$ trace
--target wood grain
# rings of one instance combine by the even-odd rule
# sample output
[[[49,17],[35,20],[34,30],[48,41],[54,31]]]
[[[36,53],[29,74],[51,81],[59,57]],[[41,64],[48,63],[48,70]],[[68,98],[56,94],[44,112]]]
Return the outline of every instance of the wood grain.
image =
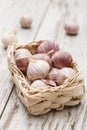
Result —
[[[86,42],[87,40],[86,36],[87,34],[86,28],[87,24],[87,20],[86,16],[87,12],[86,5],[87,7],[87,1],[85,0],[84,1],[80,0],[52,0],[50,4],[48,9],[47,10],[46,15],[42,16],[44,17],[40,23],[39,27],[34,36],[34,39],[38,40],[39,39],[52,39],[57,40],[61,47],[70,52],[73,56],[79,65],[84,75],[84,77],[87,84],[86,62],[87,52],[86,50],[87,46]],[[9,100],[5,110],[0,121],[0,130],[20,130],[18,129],[25,130],[23,129],[30,130],[36,130],[34,129],[41,130],[86,130],[87,128],[87,93],[83,101],[79,105],[75,107],[67,108],[60,112],[58,112],[54,110],[45,115],[36,117],[28,113],[26,109],[22,103],[21,103],[16,94],[15,89],[14,89]],[[64,28],[64,24],[69,18],[73,17],[73,16],[77,18],[78,22],[80,25],[80,30],[78,35],[76,36],[69,36],[65,34]],[[27,39],[26,41],[26,37],[25,35],[24,38],[20,40],[22,43],[23,39],[25,42],[30,39]],[[20,33],[20,39],[23,33]]]

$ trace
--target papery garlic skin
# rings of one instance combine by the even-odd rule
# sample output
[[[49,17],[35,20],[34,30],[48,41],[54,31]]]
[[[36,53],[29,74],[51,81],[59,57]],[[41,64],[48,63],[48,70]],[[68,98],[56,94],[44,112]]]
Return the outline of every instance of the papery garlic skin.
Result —
[[[52,60],[53,66],[57,67],[57,68],[70,67],[71,67],[71,64],[73,60],[71,54],[70,54],[67,52],[62,50],[58,50],[60,51],[55,52],[53,56],[52,55]]]
[[[26,73],[27,68],[29,61],[29,57],[31,57],[32,56],[29,50],[28,49],[20,48],[21,49],[17,49],[15,53],[15,61],[17,65],[18,68],[24,73]]]
[[[37,79],[45,78],[48,74],[50,70],[50,66],[49,65],[46,61],[42,60],[35,60],[37,61],[33,61],[29,62],[27,70],[27,76],[30,81],[33,81]]]
[[[51,56],[54,52],[59,50],[59,46],[57,42],[51,40],[47,40],[47,41],[42,42],[37,49],[37,52],[40,53],[47,53],[53,50],[53,53],[51,53]]]
[[[17,43],[18,41],[18,40],[17,36],[15,32],[9,32],[5,34],[2,38],[2,42],[4,45],[6,49],[10,43]]]
[[[67,34],[74,35],[78,34],[79,29],[79,25],[76,23],[78,22],[71,21],[67,22],[64,26],[64,28]]]
[[[60,70],[57,74],[57,78],[56,81],[58,85],[62,85],[64,82],[66,78],[67,80],[67,78],[72,76],[77,72],[73,69],[68,67],[65,67],[61,69]]]
[[[50,57],[48,56],[46,55],[48,54],[42,54],[38,53],[38,54],[33,55],[33,58],[36,60],[43,60],[47,62],[47,64],[48,62],[51,67],[52,65],[52,61]]]
[[[42,79],[42,80],[44,83],[53,87],[56,87],[57,86],[55,82],[52,80],[46,79]]]
[[[60,69],[53,67],[49,73],[48,76],[48,78],[54,81],[56,81],[57,77],[57,73],[61,70]]]
[[[47,88],[47,85],[41,80],[37,80],[33,81],[33,82],[30,87],[30,89],[35,89],[36,90],[43,89]]]
[[[31,16],[27,15],[25,15],[21,17],[20,20],[20,24],[22,28],[30,28],[32,24],[32,20],[33,21]]]

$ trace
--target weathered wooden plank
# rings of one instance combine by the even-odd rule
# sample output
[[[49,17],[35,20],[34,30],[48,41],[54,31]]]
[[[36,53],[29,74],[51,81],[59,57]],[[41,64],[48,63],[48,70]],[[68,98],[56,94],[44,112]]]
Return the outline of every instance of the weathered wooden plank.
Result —
[[[7,1],[2,4],[2,8],[0,8],[1,10],[0,14],[1,20],[0,18],[0,23],[2,26],[2,34],[0,37],[5,33],[8,31],[12,30],[16,26],[18,28],[19,32],[18,38],[20,43],[27,42],[33,40],[40,26],[42,20],[48,8],[50,1],[51,0],[44,0],[44,3],[42,3],[42,0],[33,0],[35,1],[30,0],[26,0],[18,1],[12,0],[14,1],[9,0],[9,2]],[[2,43],[0,41],[0,115],[2,115],[4,109],[7,101],[8,101],[9,95],[11,93],[13,86],[11,82],[10,83],[10,78],[7,65],[7,60],[6,51],[3,47]],[[32,16],[34,20],[33,22],[32,29],[21,29],[19,22],[20,16],[24,14],[28,14],[28,13]],[[4,7],[5,5],[5,9]],[[36,15],[37,13],[37,17]],[[3,17],[4,16],[6,17]]]
[[[44,19],[41,27],[36,38],[36,40],[43,39],[49,39],[56,40],[58,33],[60,33],[60,28],[61,30],[60,26],[62,21],[62,19],[65,15],[65,9],[66,9],[65,5],[65,1],[63,0],[53,0],[53,3],[50,7],[45,17],[45,19]],[[61,12],[60,10],[61,8]]]
[[[5,106],[5,105],[7,102],[9,98],[9,96],[13,87],[13,82],[11,80],[10,75],[8,70],[7,61],[5,57],[4,59],[0,65],[0,69],[1,67],[0,72],[0,114],[2,114],[4,110]]]

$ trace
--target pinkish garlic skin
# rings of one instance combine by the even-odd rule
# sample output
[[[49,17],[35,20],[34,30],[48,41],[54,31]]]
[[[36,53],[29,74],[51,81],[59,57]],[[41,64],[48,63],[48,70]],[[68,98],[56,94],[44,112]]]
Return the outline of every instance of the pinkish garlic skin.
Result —
[[[46,78],[50,70],[50,66],[49,65],[46,61],[42,60],[37,60],[29,62],[27,69],[27,76],[30,81],[35,81],[33,80],[39,79]]]
[[[67,67],[65,67],[61,69],[60,70],[57,74],[57,77],[56,82],[58,85],[62,85],[66,79],[74,75],[76,72],[74,69]]]
[[[52,56],[53,54],[53,53],[59,50],[59,46],[57,42],[51,40],[47,40],[43,42],[42,42],[37,49],[37,53],[48,53],[53,50],[53,52],[49,55]]]
[[[49,73],[48,76],[49,79],[55,81],[56,82],[57,77],[57,73],[61,70],[57,68],[55,68],[53,67]]]
[[[32,24],[33,19],[32,21],[32,19],[33,18],[28,15],[25,15],[21,17],[20,20],[20,24],[22,28],[30,28]]]
[[[64,28],[67,34],[74,35],[78,34],[79,29],[79,25],[75,22],[71,21],[67,23],[64,25]]]
[[[29,57],[31,57],[31,54],[29,50],[28,49],[20,48],[22,49],[17,49],[15,53],[15,61],[18,68],[25,74],[26,72],[29,61]]]
[[[52,80],[46,79],[42,79],[43,82],[47,85],[49,85],[55,87],[57,86],[55,82]]]
[[[43,54],[40,53],[33,55],[33,58],[36,60],[43,60],[49,63],[50,66],[52,66],[52,61],[50,57],[46,54]]]
[[[71,64],[73,60],[71,54],[70,54],[67,52],[62,50],[58,50],[60,51],[55,52],[53,56],[52,57],[52,62],[54,67],[60,68],[67,67],[71,67]]]

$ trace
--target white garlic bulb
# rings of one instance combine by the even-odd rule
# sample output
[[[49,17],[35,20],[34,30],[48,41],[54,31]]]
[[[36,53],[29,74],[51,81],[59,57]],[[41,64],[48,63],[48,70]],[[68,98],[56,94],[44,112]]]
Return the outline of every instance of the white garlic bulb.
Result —
[[[58,85],[64,84],[62,83],[69,77],[73,76],[76,72],[74,69],[67,67],[65,67],[61,69],[60,70],[57,74],[57,78],[56,81]]]
[[[29,62],[29,64],[27,70],[27,76],[30,81],[33,81],[37,79],[45,78],[48,74],[50,70],[50,66],[49,65],[46,61],[42,60],[37,60]]]
[[[17,43],[18,41],[17,37],[15,32],[9,32],[5,34],[2,38],[2,42],[4,45],[6,49],[10,43]]]
[[[32,17],[28,15],[25,15],[21,17],[20,20],[20,24],[22,28],[30,28],[33,20],[32,21]]]
[[[30,88],[33,89],[38,90],[39,89],[43,89],[47,88],[47,85],[41,80],[36,80],[31,84]]]

